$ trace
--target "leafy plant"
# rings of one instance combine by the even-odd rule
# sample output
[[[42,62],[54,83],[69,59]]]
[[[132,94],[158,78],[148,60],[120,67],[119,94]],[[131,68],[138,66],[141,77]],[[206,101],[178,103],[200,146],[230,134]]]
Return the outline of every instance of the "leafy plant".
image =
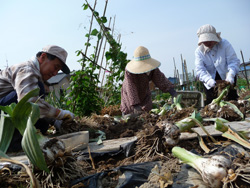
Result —
[[[30,98],[39,95],[39,88],[38,88],[31,91],[24,96],[17,104],[13,103],[8,106],[0,106],[1,111],[0,130],[0,144],[1,156],[6,157],[6,152],[13,136],[14,129],[17,128],[19,132],[23,135],[22,142],[22,147],[24,151],[30,160],[32,164],[33,164],[39,168],[48,172],[49,171],[43,155],[38,142],[38,137],[41,137],[37,131],[34,126],[40,116],[40,111],[38,105],[29,101]]]
[[[68,101],[66,105],[71,105],[71,109],[75,114],[80,116],[89,115],[92,113],[98,113],[104,105],[111,105],[120,104],[121,96],[120,92],[122,84],[124,77],[124,73],[125,67],[128,61],[127,59],[127,54],[121,51],[121,44],[117,43],[113,37],[110,33],[108,28],[104,25],[107,21],[105,16],[100,17],[98,12],[94,10],[88,3],[83,4],[83,10],[90,9],[95,19],[100,27],[100,31],[96,29],[90,29],[88,34],[84,36],[87,37],[87,41],[85,44],[86,49],[84,54],[81,49],[76,52],[78,56],[82,55],[82,57],[79,61],[82,66],[82,70],[76,71],[71,79],[70,92],[66,97]],[[102,67],[97,63],[98,59],[98,45],[103,36],[105,37],[110,46],[109,50],[105,52],[105,56],[107,63],[107,69]],[[101,68],[110,73],[106,75],[106,82],[103,88],[99,88],[100,84],[99,76],[96,72],[100,71]],[[91,45],[91,39],[97,39],[97,44],[94,48],[94,53],[87,56],[86,54],[87,50]]]
[[[64,109],[68,109],[69,111],[70,107],[71,106],[67,105],[67,94],[65,89],[63,87],[61,90],[60,88],[60,92],[59,96],[57,95],[56,94],[55,90],[54,90],[47,95],[46,98],[45,98],[48,103],[57,108]]]
[[[70,86],[71,92],[66,96],[67,100],[69,98],[72,100],[68,100],[67,105],[71,105],[70,110],[74,112],[76,114],[80,116],[89,115],[94,112],[98,113],[101,109],[102,103],[103,105],[103,101],[100,97],[99,99],[98,86],[97,88],[98,81],[97,76],[94,72],[95,68],[92,66],[86,67],[84,70],[75,72],[74,76],[72,76]]]

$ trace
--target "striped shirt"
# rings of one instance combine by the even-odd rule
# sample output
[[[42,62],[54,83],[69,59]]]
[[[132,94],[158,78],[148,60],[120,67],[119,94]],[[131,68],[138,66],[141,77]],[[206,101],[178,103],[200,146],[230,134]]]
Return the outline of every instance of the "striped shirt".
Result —
[[[121,93],[121,108],[120,106],[121,111],[125,114],[133,113],[134,107],[134,106],[138,105],[145,111],[150,111],[152,108],[152,103],[151,92],[149,86],[149,82],[151,81],[163,92],[168,92],[172,95],[175,95],[176,91],[174,90],[174,86],[165,76],[159,69],[159,68],[154,69],[156,70],[151,71],[149,75],[146,74],[148,73],[138,74],[133,74],[125,70],[125,78],[123,82]]]
[[[30,91],[39,87],[38,85],[38,81],[41,81],[43,84],[42,76],[40,72],[40,67],[37,58],[34,58],[30,60],[29,61],[14,65],[9,67],[4,70],[0,71],[0,98],[4,97],[5,96],[9,93],[15,90],[17,94],[17,100],[19,101]],[[46,100],[40,98],[38,102],[36,103],[39,105],[40,111],[40,117],[51,117],[55,118],[56,114],[56,108],[51,105],[45,101]],[[30,99],[30,101],[35,102],[37,101],[38,97],[34,97]]]

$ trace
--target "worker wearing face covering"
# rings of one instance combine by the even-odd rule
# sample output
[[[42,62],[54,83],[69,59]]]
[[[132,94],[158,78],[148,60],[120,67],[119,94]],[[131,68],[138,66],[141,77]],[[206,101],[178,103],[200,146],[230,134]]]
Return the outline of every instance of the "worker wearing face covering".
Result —
[[[236,82],[237,73],[239,72],[240,61],[237,56],[231,44],[227,40],[220,37],[221,32],[216,32],[216,30],[212,25],[208,24],[200,27],[197,32],[198,38],[199,38],[198,43],[198,47],[195,52],[195,67],[197,76],[200,81],[203,82],[206,96],[205,106],[211,103],[213,99],[217,97],[217,95],[214,90],[215,85],[218,80],[224,80],[228,82],[233,86],[235,86]],[[229,91],[228,98],[230,100],[238,100],[237,90],[233,89]]]
[[[125,69],[125,76],[122,87],[121,94],[121,105],[120,109],[124,115],[129,114],[139,114],[150,111],[152,108],[152,101],[150,88],[149,83],[151,80],[163,93],[168,92],[174,97],[176,96],[176,92],[173,85],[165,76],[159,69],[161,63],[150,56],[148,49],[142,46],[138,46],[134,52],[134,56],[133,60],[128,63]]]

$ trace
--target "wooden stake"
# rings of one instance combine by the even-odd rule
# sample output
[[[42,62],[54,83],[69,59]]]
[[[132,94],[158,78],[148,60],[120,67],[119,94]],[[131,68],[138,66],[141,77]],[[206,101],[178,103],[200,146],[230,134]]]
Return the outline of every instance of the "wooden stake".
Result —
[[[248,88],[249,90],[249,84],[248,77],[245,64],[243,55],[242,50],[240,50],[243,63],[244,67],[244,70],[245,74],[243,74],[247,82]]]

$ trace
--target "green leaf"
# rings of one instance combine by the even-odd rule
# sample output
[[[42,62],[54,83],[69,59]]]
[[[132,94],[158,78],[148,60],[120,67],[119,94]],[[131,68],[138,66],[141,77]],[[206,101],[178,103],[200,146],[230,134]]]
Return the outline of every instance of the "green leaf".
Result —
[[[14,125],[19,131],[23,136],[23,134],[26,128],[28,118],[31,112],[32,108],[31,103],[27,102],[29,103],[24,103],[21,109],[21,106],[18,106],[20,107],[14,109],[12,120]]]
[[[99,15],[100,14],[96,11],[94,11],[94,15],[98,17]]]
[[[13,113],[13,109],[15,108],[16,104],[17,103],[13,103],[8,106],[0,106],[0,110],[1,110],[10,115],[11,117]]]
[[[38,168],[47,172],[49,172],[49,170],[45,161],[45,159],[44,157],[38,141],[38,134],[36,129],[34,126],[35,122],[32,122],[32,117],[28,118],[27,127],[25,130],[21,144],[23,149],[25,153],[28,157],[32,164],[38,167]]]
[[[100,33],[98,33],[97,38],[98,36],[98,40],[100,40],[102,38],[102,34]]]
[[[101,21],[102,23],[106,23],[107,21],[107,19],[104,15],[102,18],[101,16]]]
[[[244,114],[239,110],[237,106],[227,101],[224,101],[224,103],[231,107],[242,119],[243,121],[244,119]]]
[[[15,127],[14,127],[10,117],[6,116],[3,111],[1,111],[0,128],[0,151],[4,152],[5,154],[10,144],[14,133]]]
[[[96,36],[98,34],[98,30],[96,29],[94,29],[91,31],[91,35]]]
[[[106,52],[105,55],[107,61],[111,59],[112,57],[112,55],[108,52]]]
[[[0,159],[1,157],[8,158],[9,158],[9,156],[5,154],[5,153],[0,150]]]
[[[91,46],[91,45],[88,41],[87,43],[86,41],[85,46]]]
[[[88,5],[87,4],[83,4],[82,8],[83,6],[83,10],[87,10],[88,9]]]

